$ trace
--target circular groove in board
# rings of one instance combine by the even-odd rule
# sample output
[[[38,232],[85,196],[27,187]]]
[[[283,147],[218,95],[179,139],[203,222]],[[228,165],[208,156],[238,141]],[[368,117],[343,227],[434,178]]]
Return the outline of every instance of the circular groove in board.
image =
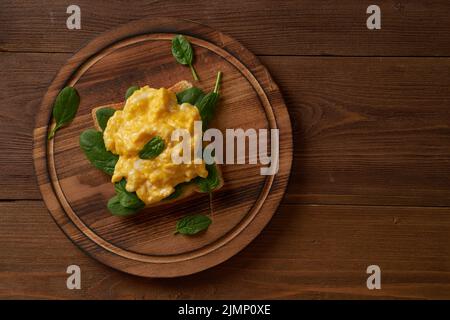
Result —
[[[280,92],[266,70],[253,55],[234,40],[208,27],[191,22],[167,18],[162,18],[150,22],[141,20],[121,27],[95,39],[72,58],[61,70],[50,87],[43,101],[37,118],[35,132],[34,155],[36,172],[43,197],[53,217],[69,238],[90,255],[102,262],[125,272],[143,276],[160,277],[168,277],[188,274],[203,270],[227,259],[246,246],[263,228],[274,213],[284,193],[289,175],[292,158],[292,141],[290,120]],[[164,254],[154,254],[142,253],[143,249],[135,241],[142,238],[131,239],[136,243],[130,246],[128,238],[120,245],[113,243],[115,239],[106,239],[109,235],[101,236],[83,220],[92,219],[93,213],[82,216],[73,207],[77,205],[77,201],[68,200],[67,194],[81,194],[90,188],[72,190],[77,186],[70,177],[64,177],[65,168],[71,165],[60,166],[62,174],[58,175],[58,160],[54,157],[64,153],[58,150],[58,136],[70,135],[70,126],[76,127],[76,122],[58,132],[56,139],[47,142],[45,138],[50,123],[52,102],[61,88],[67,85],[73,85],[78,88],[78,81],[105,57],[122,49],[151,41],[168,41],[177,33],[187,34],[197,53],[198,48],[212,52],[231,65],[249,82],[256,95],[254,100],[259,100],[264,110],[259,111],[266,119],[260,127],[280,128],[280,168],[277,175],[263,177],[257,183],[261,191],[254,195],[252,201],[246,200],[250,209],[240,215],[236,221],[231,221],[233,216],[225,210],[214,219],[223,220],[221,234],[202,243],[201,237],[191,241],[200,243],[198,247],[186,247],[185,252],[175,252]],[[111,225],[106,222],[96,222],[91,224],[101,231]],[[211,60],[211,53],[201,54],[200,59]],[[114,234],[117,240],[122,237],[127,238],[128,233]],[[72,183],[65,191],[63,185],[69,186],[66,180]],[[212,227],[207,233],[214,233]],[[166,55],[172,60],[170,52]],[[134,251],[133,245],[140,249]],[[209,68],[215,71],[214,65]],[[144,245],[152,246],[144,241]]]

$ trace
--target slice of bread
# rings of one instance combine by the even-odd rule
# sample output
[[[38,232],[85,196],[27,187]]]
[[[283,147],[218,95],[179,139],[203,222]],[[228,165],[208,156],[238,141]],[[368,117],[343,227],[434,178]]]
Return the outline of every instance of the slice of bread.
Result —
[[[198,187],[195,183],[191,183],[183,186],[181,193],[177,198],[168,200],[163,200],[159,202],[145,206],[148,207],[154,207],[160,205],[173,203],[181,200],[191,196],[196,193],[201,193]],[[102,130],[99,125],[96,114],[97,110],[108,107],[113,109],[118,110],[124,107],[125,102],[121,102],[112,104],[105,105],[93,108],[91,114],[94,121],[95,128],[100,131]],[[175,93],[177,93],[192,87],[191,83],[185,80],[183,80],[175,84],[167,89]],[[216,167],[220,181],[219,185],[212,191],[214,192],[218,190],[224,186],[224,182],[220,165],[216,164]]]

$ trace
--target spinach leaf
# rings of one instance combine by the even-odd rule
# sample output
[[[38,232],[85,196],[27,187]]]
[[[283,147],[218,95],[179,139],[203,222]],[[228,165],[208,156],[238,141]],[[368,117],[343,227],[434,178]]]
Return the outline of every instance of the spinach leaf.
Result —
[[[203,130],[207,130],[206,129],[209,123],[213,118],[217,102],[219,99],[219,93],[220,83],[222,75],[222,72],[219,71],[217,75],[214,91],[209,93],[204,96],[200,102],[196,105],[199,111],[202,121]]]
[[[115,183],[115,190],[119,199],[121,206],[137,210],[142,209],[145,205],[145,203],[141,200],[139,198],[135,192],[128,192],[125,187],[126,185],[126,181],[127,180],[123,179],[119,182]]]
[[[121,181],[117,182],[114,184],[114,188],[117,194],[119,194],[126,191],[126,179],[123,178]]]
[[[127,100],[135,91],[141,89],[137,86],[132,86],[128,88],[125,95],[125,100]]]
[[[189,103],[194,106],[198,105],[205,95],[203,91],[201,89],[194,87],[187,89],[178,93],[177,93],[176,97],[177,95],[178,104],[187,103]]]
[[[207,229],[212,222],[210,218],[204,215],[196,214],[198,215],[193,215],[187,216],[179,220],[176,225],[176,233],[180,233],[186,235],[194,235],[198,233]]]
[[[64,87],[58,95],[55,101],[53,108],[53,116],[56,122],[54,128],[49,132],[48,137],[49,140],[52,139],[56,131],[63,126],[71,122],[74,118],[77,112],[79,106],[80,98],[75,88],[71,87]]]
[[[139,157],[142,159],[153,159],[159,155],[164,149],[165,147],[165,143],[163,139],[159,136],[156,136],[150,140],[143,148],[139,153]]]
[[[206,168],[208,172],[208,176],[206,178],[198,177],[193,180],[197,185],[199,189],[200,192],[204,192],[204,193],[213,191],[214,189],[218,187],[220,183],[220,179],[218,170],[216,164],[206,164]]]
[[[187,65],[190,67],[194,80],[200,80],[192,64],[194,56],[193,50],[188,40],[182,35],[176,35],[172,40],[172,53],[177,62],[183,65]]]
[[[188,185],[191,182],[184,182],[186,183],[181,183],[175,186],[174,191],[174,192],[162,200],[164,200],[164,201],[168,200],[172,200],[178,198],[182,193],[184,186]]]
[[[109,200],[107,205],[108,209],[113,215],[122,216],[127,216],[136,213],[137,211],[136,209],[125,207],[121,205],[120,199],[119,195],[116,195]]]
[[[104,108],[98,109],[96,112],[96,118],[99,126],[102,130],[103,131],[105,130],[107,123],[110,117],[114,114],[116,110],[112,108],[106,107]]]
[[[97,131],[93,129],[88,129],[83,132],[80,136],[79,140],[80,146],[88,160],[97,168],[103,171],[109,175],[113,175],[115,166],[117,162],[119,157],[110,152],[106,150],[104,143],[103,136],[102,132]]]

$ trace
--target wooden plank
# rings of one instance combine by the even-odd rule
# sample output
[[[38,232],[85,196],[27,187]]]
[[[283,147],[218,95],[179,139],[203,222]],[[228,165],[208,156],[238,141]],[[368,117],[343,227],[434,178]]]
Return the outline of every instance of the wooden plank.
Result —
[[[70,54],[24,54],[0,53],[0,117],[1,121],[0,130],[0,165],[2,169],[0,175],[0,199],[39,199],[40,195],[34,173],[32,157],[32,133],[37,108],[51,80],[64,61],[68,58]]]
[[[138,5],[128,5],[124,2],[78,0],[76,4],[81,8],[82,30],[67,30],[66,25],[68,3],[54,0],[39,1],[23,0],[3,0],[0,5],[0,51],[75,52],[88,40],[93,38],[102,32],[136,19],[166,16],[185,18],[209,25],[236,38],[256,54],[273,55],[328,55],[365,56],[450,56],[450,44],[448,40],[450,36],[450,3],[445,0],[436,0],[431,3],[418,0],[403,2],[391,0],[378,3],[382,12],[382,29],[377,31],[368,30],[366,26],[366,9],[370,3],[353,0],[338,0],[322,2],[304,0],[276,1],[264,0],[236,1],[218,1],[213,4],[209,1],[145,1]]]
[[[50,217],[41,201],[0,202],[0,298],[142,299],[206,299],[212,297],[219,299],[308,298],[450,298],[450,250],[448,234],[450,230],[450,208],[429,208],[344,206],[282,205],[271,222],[257,239],[239,254],[221,265],[195,275],[173,279],[145,279],[124,274],[103,266],[87,256],[74,246],[57,227]],[[82,271],[82,290],[66,290],[66,269],[69,264],[78,264]],[[369,291],[366,287],[366,267],[373,264],[379,265],[382,271],[382,289]]]
[[[411,58],[346,58],[262,57],[262,61],[269,69],[285,96],[294,129],[294,163],[286,200],[291,203],[397,205],[430,206],[450,206],[449,174],[450,170],[450,137],[449,133],[450,113],[448,106],[450,99],[450,59],[444,58],[415,59]],[[0,112],[3,122],[1,127],[0,146],[3,151],[0,155],[0,163],[3,169],[0,173],[0,199],[35,199],[40,197],[35,181],[31,156],[32,127],[37,106],[54,74],[68,57],[68,54],[20,54],[0,53],[0,75],[5,81],[0,82]]]
[[[363,204],[382,205],[449,206],[450,202],[450,78],[450,59],[396,58],[335,58],[265,57],[261,60],[267,65],[284,94],[289,109],[294,132],[294,161],[286,201],[293,203]]]

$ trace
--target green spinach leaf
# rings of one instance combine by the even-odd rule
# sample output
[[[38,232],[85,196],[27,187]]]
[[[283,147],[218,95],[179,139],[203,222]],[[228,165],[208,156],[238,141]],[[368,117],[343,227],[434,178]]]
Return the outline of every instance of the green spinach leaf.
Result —
[[[194,106],[198,105],[205,95],[203,91],[200,89],[196,87],[192,87],[192,88],[187,89],[178,93],[177,93],[176,97],[177,95],[178,104],[187,103],[189,103]]]
[[[197,185],[199,189],[200,192],[204,192],[205,193],[213,191],[216,188],[220,185],[220,179],[218,170],[216,164],[206,164],[206,168],[208,172],[208,176],[206,178],[198,177],[193,180]]]
[[[132,86],[128,88],[125,95],[125,100],[127,100],[135,91],[140,89],[140,87],[136,86]]]
[[[209,93],[204,96],[200,102],[196,105],[199,111],[202,121],[203,130],[206,130],[210,121],[212,120],[219,97],[219,93],[220,83],[222,75],[222,72],[219,71],[217,75],[214,91]]]
[[[174,191],[174,192],[162,200],[164,200],[164,201],[168,200],[172,200],[177,198],[182,194],[183,188],[187,185],[191,183],[189,182],[184,182],[186,183],[181,183],[175,186]]]
[[[106,150],[104,143],[103,136],[102,132],[97,131],[93,129],[88,129],[83,132],[80,136],[79,140],[80,146],[86,156],[91,163],[97,168],[101,170],[110,175],[113,175],[115,166],[117,162],[119,157],[110,152]]]
[[[194,57],[194,53],[192,48],[188,40],[182,35],[176,35],[172,40],[172,53],[177,62],[183,65],[187,65],[190,67],[194,80],[200,80],[192,64]]]
[[[176,225],[176,233],[187,235],[194,235],[198,233],[207,229],[212,222],[210,218],[204,215],[196,214],[198,215],[193,215],[187,216],[179,220]]]
[[[107,123],[110,117],[114,114],[116,110],[112,108],[106,107],[104,108],[98,109],[96,112],[96,118],[99,126],[102,130],[103,131],[105,130]]]
[[[79,106],[80,98],[75,88],[71,87],[64,87],[58,95],[55,101],[53,108],[53,116],[55,120],[55,125],[48,135],[48,140],[52,139],[56,131],[63,126],[71,122],[74,118],[77,112]]]
[[[107,205],[108,209],[113,215],[122,216],[127,216],[133,214],[137,212],[137,210],[132,208],[124,207],[121,203],[119,195],[116,195],[109,200]]]
[[[135,192],[128,192],[125,187],[126,185],[126,179],[123,179],[119,182],[115,183],[115,190],[119,199],[120,204],[124,207],[133,209],[137,210],[141,209],[145,207],[145,203],[140,199],[139,198]]]
[[[165,143],[163,139],[159,136],[156,136],[150,140],[143,148],[139,153],[139,157],[142,159],[152,159],[156,157],[163,151],[165,147]]]

